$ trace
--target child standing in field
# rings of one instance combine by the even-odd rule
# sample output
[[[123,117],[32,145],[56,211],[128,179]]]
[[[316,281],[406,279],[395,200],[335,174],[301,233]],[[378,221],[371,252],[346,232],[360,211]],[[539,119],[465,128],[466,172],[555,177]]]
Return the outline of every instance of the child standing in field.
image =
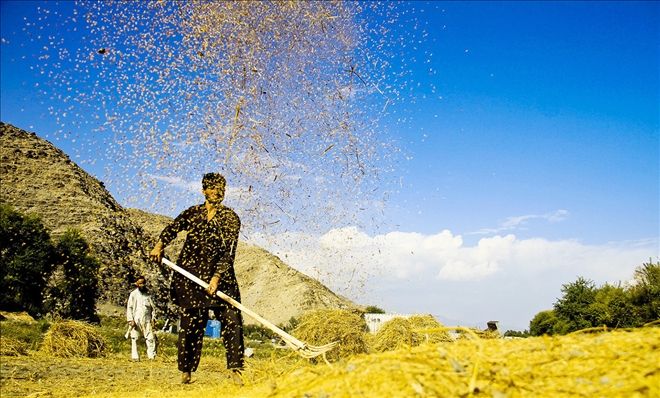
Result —
[[[147,351],[147,355],[150,360],[154,359],[156,355],[156,347],[155,338],[152,326],[152,322],[154,318],[154,313],[155,307],[146,287],[146,280],[144,276],[139,276],[135,283],[136,289],[131,292],[128,299],[126,315],[132,344],[131,353],[132,360],[139,361],[139,356],[137,346],[137,341],[141,334],[146,341]]]

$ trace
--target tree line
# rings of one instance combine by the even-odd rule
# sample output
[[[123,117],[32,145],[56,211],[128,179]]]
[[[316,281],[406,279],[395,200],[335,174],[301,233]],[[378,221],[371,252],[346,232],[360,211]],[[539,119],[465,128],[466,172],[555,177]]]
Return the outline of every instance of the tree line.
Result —
[[[626,285],[618,284],[607,284],[597,287],[593,281],[580,277],[576,281],[563,285],[561,290],[563,294],[553,305],[553,309],[540,312],[531,320],[529,334],[536,336],[546,334],[564,334],[587,328],[605,326],[611,328],[624,328],[639,327],[643,325],[660,319],[660,261],[653,263],[651,259],[635,269],[632,282]]]
[[[553,308],[537,313],[531,321],[529,329],[522,332],[509,330],[504,336],[521,337],[547,335],[562,335],[575,331],[595,327],[622,328],[631,328],[640,327],[646,324],[660,320],[660,261],[653,262],[650,258],[649,261],[636,268],[631,282],[624,284],[619,283],[613,284],[608,283],[597,287],[594,281],[581,277],[573,282],[562,285],[562,296],[553,304]]]
[[[67,229],[61,236],[53,237],[37,216],[22,214],[6,204],[0,204],[0,292],[0,309],[11,311],[25,311],[35,317],[41,317],[48,314],[54,317],[98,322],[96,311],[96,303],[99,293],[99,272],[100,262],[89,254],[89,246],[78,230]]]

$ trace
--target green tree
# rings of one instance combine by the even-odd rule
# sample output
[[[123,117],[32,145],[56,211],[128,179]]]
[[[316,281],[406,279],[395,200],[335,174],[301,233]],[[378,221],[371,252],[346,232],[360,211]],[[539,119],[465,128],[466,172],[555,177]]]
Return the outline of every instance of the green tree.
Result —
[[[525,330],[521,332],[521,331],[512,330],[508,330],[504,333],[504,337],[514,337],[525,338],[530,336],[530,335],[529,331]]]
[[[278,335],[273,332],[269,329],[263,326],[256,324],[246,324],[243,328],[243,333],[245,337],[251,340],[267,341],[274,338],[278,338]]]
[[[572,330],[572,324],[568,321],[562,318],[557,317],[551,334],[558,335],[564,335],[574,330],[573,328]]]
[[[554,334],[555,325],[557,322],[557,317],[554,310],[545,310],[547,311],[542,311],[536,314],[534,318],[530,322],[529,334],[532,336],[550,335]]]
[[[299,324],[299,320],[297,318],[293,317],[291,317],[288,322],[283,329],[283,330],[287,331],[291,331],[295,329]]]
[[[373,305],[370,305],[365,308],[365,313],[371,313],[382,314],[386,313],[385,310]]]
[[[59,239],[55,248],[57,265],[49,281],[46,301],[47,307],[52,314],[60,317],[94,322],[98,321],[95,309],[98,296],[98,274],[100,263],[89,254],[89,246],[77,230],[68,230]]]
[[[652,262],[650,258],[649,262],[643,264],[635,270],[634,275],[635,284],[630,289],[631,301],[636,306],[641,322],[646,323],[660,319],[660,261]]]
[[[48,232],[38,217],[30,215],[23,215],[5,204],[0,204],[0,292],[0,308],[8,310],[24,310],[34,316],[39,316],[42,310],[43,294],[47,279],[52,269],[53,247]]]
[[[641,325],[641,321],[636,308],[632,302],[630,296],[625,289],[620,286],[606,284],[596,290],[595,294],[594,301],[589,307],[587,311],[593,319],[592,322],[594,326],[604,325],[613,328],[636,327]]]
[[[565,332],[569,332],[595,326],[594,322],[598,316],[598,314],[593,313],[593,307],[590,306],[595,302],[596,292],[596,288],[593,281],[579,277],[576,281],[562,286],[563,297],[558,300],[554,305],[554,310],[557,317],[561,320],[566,322],[567,327]]]

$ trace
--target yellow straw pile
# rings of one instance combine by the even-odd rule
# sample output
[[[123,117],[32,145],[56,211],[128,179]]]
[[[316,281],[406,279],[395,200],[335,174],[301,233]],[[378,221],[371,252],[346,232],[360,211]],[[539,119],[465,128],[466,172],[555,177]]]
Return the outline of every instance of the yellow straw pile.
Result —
[[[441,323],[436,320],[432,315],[414,315],[407,318],[415,332],[419,334],[421,341],[429,343],[449,342],[454,340],[447,332]]]
[[[482,339],[465,327],[466,339],[433,344],[428,343],[375,354],[361,354],[330,364],[321,363],[314,365],[305,360],[295,360],[295,354],[289,359],[249,360],[244,374],[245,386],[238,388],[228,379],[221,381],[216,377],[220,361],[208,362],[209,372],[203,366],[193,377],[201,382],[190,385],[178,385],[178,378],[153,377],[136,385],[132,376],[122,382],[123,387],[112,392],[109,385],[103,385],[105,394],[100,390],[90,395],[96,398],[159,397],[183,398],[193,396],[200,398],[245,397],[315,397],[341,398],[356,397],[515,397],[565,398],[578,396],[593,397],[660,397],[660,364],[658,350],[660,346],[660,328],[647,327],[642,329],[575,333],[567,336],[518,339]],[[72,386],[70,397],[79,391],[79,386]],[[80,379],[84,383],[98,380]],[[173,368],[170,374],[178,375]],[[446,328],[453,331],[462,328]]]
[[[323,309],[307,313],[302,316],[298,325],[292,333],[298,339],[312,345],[320,346],[337,340],[340,344],[335,348],[326,353],[327,360],[334,361],[368,351],[368,345],[366,341],[366,322],[358,315],[345,310],[329,309]]]
[[[271,397],[367,397],[410,396],[435,397],[439,396],[460,397],[480,396],[489,397],[508,397],[531,396],[546,398],[584,396],[615,397],[643,397],[660,396],[660,328],[645,328],[632,331],[618,331],[593,334],[582,333],[559,337],[539,337],[524,339],[466,339],[450,343],[429,344],[371,355],[361,355],[339,364],[306,367],[290,374],[269,392]]]
[[[59,357],[100,357],[104,356],[106,344],[103,338],[94,326],[84,322],[68,320],[53,323],[48,331],[45,335],[41,350],[42,352]]]
[[[378,331],[372,342],[372,349],[376,352],[383,352],[393,350],[404,347],[411,347],[419,345],[422,339],[420,335],[416,333],[411,322],[407,319],[398,317],[392,319],[384,324]]]
[[[0,355],[5,356],[14,356],[27,355],[28,344],[17,339],[9,337],[0,336]]]

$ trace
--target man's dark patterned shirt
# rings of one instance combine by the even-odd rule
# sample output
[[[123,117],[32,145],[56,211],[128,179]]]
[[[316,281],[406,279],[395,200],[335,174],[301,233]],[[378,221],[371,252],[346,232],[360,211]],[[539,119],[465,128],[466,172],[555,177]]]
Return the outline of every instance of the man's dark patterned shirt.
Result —
[[[240,293],[233,268],[240,227],[240,220],[237,214],[230,208],[221,206],[211,220],[207,220],[207,211],[204,204],[191,207],[184,211],[161,232],[160,239],[165,246],[175,239],[179,232],[186,231],[187,235],[184,245],[178,258],[178,265],[207,282],[214,276],[220,277],[218,289],[240,302]],[[172,281],[173,298],[175,303],[183,308],[192,308],[213,307],[221,300],[216,297],[211,297],[206,294],[204,289],[175,271]]]

